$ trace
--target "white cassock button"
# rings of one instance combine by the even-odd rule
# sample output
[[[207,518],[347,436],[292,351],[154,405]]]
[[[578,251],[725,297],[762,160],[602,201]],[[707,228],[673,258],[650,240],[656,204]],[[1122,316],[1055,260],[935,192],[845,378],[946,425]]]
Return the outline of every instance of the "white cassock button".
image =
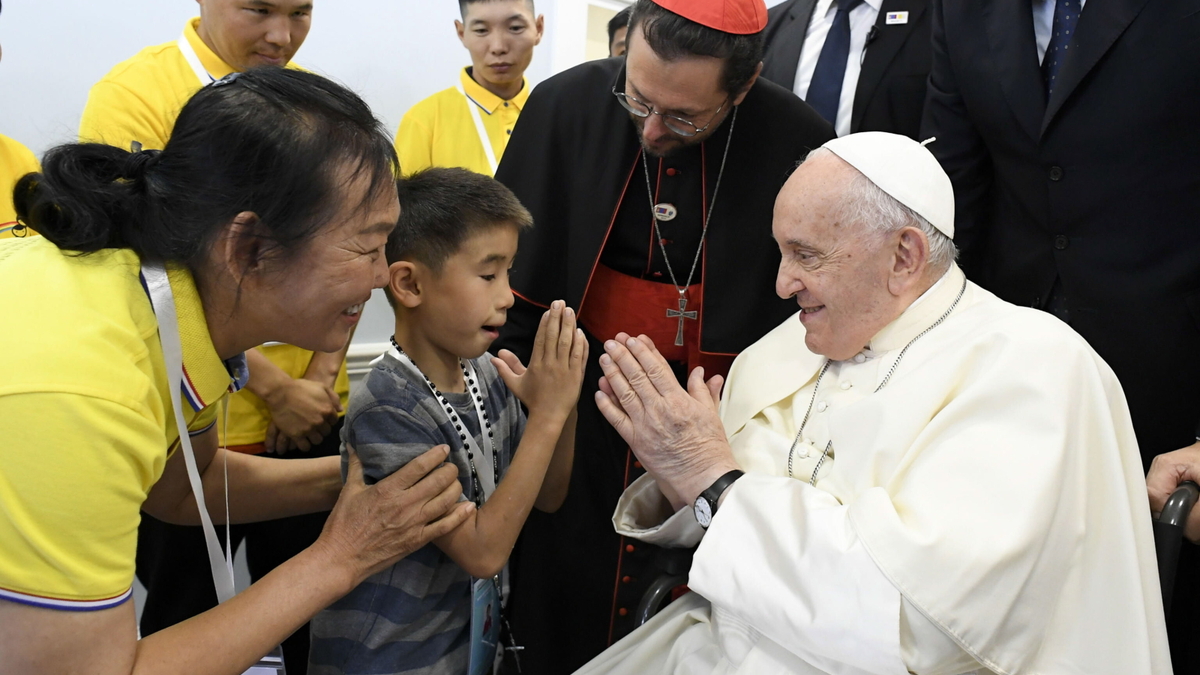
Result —
[[[828,408],[828,404],[823,401],[817,404],[816,409],[819,412],[824,412]]]
[[[844,381],[840,384],[840,388],[843,390],[848,390],[852,387],[852,383],[849,381]]]
[[[866,356],[862,353],[857,353],[853,358],[854,362],[860,364],[865,362]]]

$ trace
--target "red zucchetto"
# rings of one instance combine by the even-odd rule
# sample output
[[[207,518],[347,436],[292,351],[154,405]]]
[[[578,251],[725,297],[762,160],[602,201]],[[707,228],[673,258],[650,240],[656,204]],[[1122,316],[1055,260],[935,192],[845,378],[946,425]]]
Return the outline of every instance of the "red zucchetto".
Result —
[[[767,10],[764,0],[651,0],[656,4],[665,9],[697,23],[716,30],[732,34],[751,34],[760,32],[766,27],[768,19]]]

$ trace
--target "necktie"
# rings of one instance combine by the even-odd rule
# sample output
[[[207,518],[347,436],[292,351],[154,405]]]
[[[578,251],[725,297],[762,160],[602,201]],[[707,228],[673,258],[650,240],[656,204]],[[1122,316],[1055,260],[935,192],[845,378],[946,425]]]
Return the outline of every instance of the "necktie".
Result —
[[[1042,64],[1042,69],[1048,99],[1054,88],[1056,77],[1069,52],[1069,47],[1074,40],[1077,25],[1081,11],[1080,0],[1056,0],[1051,35]]]
[[[832,124],[836,124],[837,113],[850,49],[851,34],[849,14],[864,0],[837,0],[838,9],[819,56],[807,93],[806,100],[815,111]]]

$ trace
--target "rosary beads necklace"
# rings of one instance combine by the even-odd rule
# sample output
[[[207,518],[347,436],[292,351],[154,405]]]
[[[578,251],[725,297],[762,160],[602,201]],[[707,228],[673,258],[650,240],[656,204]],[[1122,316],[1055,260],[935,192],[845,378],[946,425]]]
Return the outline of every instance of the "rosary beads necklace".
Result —
[[[645,149],[641,150],[641,155],[652,213],[654,230],[672,283],[679,295],[679,310],[668,308],[665,315],[669,318],[679,318],[675,346],[684,346],[684,319],[698,319],[697,311],[686,311],[687,301],[685,295],[693,277],[702,251],[723,176],[733,131],[736,122],[738,107],[734,106],[730,126],[712,198],[704,222],[700,240],[686,283],[681,287],[678,283],[667,254],[660,229],[654,190],[651,185]]]
[[[415,362],[400,346],[393,335],[390,339],[392,345],[401,357],[413,366],[423,377],[428,387],[455,427],[467,456],[476,507],[482,506],[484,499],[484,492],[476,466],[469,431],[453,407],[444,395]],[[458,362],[463,374],[467,392],[471,397],[480,418],[483,433],[482,438],[492,457],[493,467],[494,487],[500,484],[500,462],[493,438],[494,434],[488,415],[485,402],[475,375],[474,369],[466,364],[460,357]]]
[[[967,287],[967,281],[964,277],[963,283],[954,301],[942,316],[907,343],[900,352],[896,360],[873,393],[877,393],[887,385],[906,353],[913,344],[922,337],[944,322],[959,303]],[[788,457],[788,476],[794,478],[793,469],[794,452],[801,439],[803,432],[810,417],[821,382],[833,361],[826,359],[825,363],[820,371],[807,409],[795,438],[789,450]],[[828,456],[832,448],[832,438],[826,445],[814,468],[809,480],[810,484],[815,487],[819,470]]]

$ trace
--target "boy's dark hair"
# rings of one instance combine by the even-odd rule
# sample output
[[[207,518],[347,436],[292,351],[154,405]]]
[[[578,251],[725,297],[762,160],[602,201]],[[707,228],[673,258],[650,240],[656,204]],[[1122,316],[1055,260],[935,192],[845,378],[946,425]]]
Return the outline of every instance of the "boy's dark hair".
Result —
[[[496,227],[511,226],[523,231],[533,226],[532,216],[509,189],[493,178],[460,168],[429,168],[397,181],[401,213],[398,223],[388,239],[385,250],[386,262],[390,265],[401,260],[417,261],[439,274],[447,259],[456,253],[467,239],[478,232]],[[395,308],[395,300],[387,289],[387,299]]]
[[[628,26],[632,10],[632,6],[627,6],[616,13],[609,21],[607,25],[608,43],[610,46],[613,41],[616,31],[624,27]]]
[[[739,94],[751,80],[763,55],[763,32],[745,35],[725,33],[699,24],[663,8],[650,0],[638,0],[633,6],[629,24],[629,35],[640,26],[645,41],[659,57],[668,61],[691,55],[715,57],[725,60],[721,84],[725,92],[731,96]]]
[[[467,7],[472,4],[476,4],[494,1],[495,0],[458,0],[458,5],[459,3],[461,17],[465,18]],[[531,13],[536,19],[536,10],[534,0],[523,0],[528,4]]]
[[[397,162],[390,134],[374,116],[364,101],[348,89],[316,74],[282,68],[259,68],[230,76],[198,91],[182,108],[165,148],[131,153],[128,149],[98,144],[69,144],[54,148],[44,157],[42,173],[24,176],[14,189],[17,216],[61,249],[85,253],[111,248],[130,248],[142,257],[182,263],[194,270],[211,249],[217,233],[241,212],[253,212],[260,218],[258,231],[244,235],[263,240],[265,247],[284,260],[303,249],[312,236],[343,209],[347,182],[361,175],[369,181],[369,190],[361,208],[393,186]]]

